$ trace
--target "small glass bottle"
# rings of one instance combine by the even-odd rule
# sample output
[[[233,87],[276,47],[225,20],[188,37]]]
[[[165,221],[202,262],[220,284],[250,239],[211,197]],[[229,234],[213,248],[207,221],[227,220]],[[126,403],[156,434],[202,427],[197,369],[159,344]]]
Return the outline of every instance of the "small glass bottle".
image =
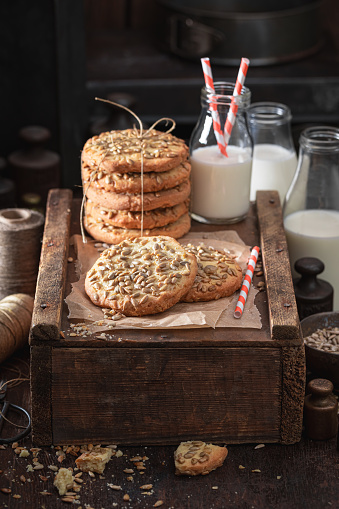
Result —
[[[293,278],[297,275],[293,268],[296,260],[303,257],[313,257],[322,260],[325,267],[323,278],[333,286],[334,292],[334,309],[339,309],[339,274],[338,267],[339,237],[339,128],[323,126],[306,128],[300,135],[300,149],[297,169],[291,185],[287,193],[283,211],[285,229]]]
[[[191,212],[192,218],[200,222],[212,224],[228,224],[240,221],[246,217],[250,204],[250,187],[252,160],[252,143],[247,127],[245,112],[250,103],[251,94],[249,89],[243,86],[241,96],[233,97],[234,84],[226,82],[215,82],[215,93],[211,94],[203,87],[201,93],[201,114],[191,136],[190,143],[192,194]],[[215,104],[222,130],[233,99],[238,108],[230,138],[226,148],[227,152],[227,157],[221,153],[217,144],[213,125],[212,110]]]
[[[255,202],[257,190],[278,190],[280,199],[282,206],[287,191],[292,181],[297,165],[297,157],[291,133],[291,121],[292,117],[290,109],[286,105],[272,102],[262,102],[258,103],[253,103],[249,108],[247,113],[249,129],[253,142],[253,159],[250,200]]]

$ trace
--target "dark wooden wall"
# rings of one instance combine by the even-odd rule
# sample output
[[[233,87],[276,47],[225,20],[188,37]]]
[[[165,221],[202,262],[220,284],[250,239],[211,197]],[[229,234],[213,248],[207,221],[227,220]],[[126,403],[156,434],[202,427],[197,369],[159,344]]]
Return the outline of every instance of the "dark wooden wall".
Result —
[[[86,31],[87,37],[90,37],[91,31],[104,30],[125,29],[130,28],[134,29],[147,28],[153,28],[156,21],[156,0],[84,0],[86,24]]]
[[[54,135],[53,144],[57,146],[57,135],[55,131],[57,120],[57,109],[56,98],[57,94],[55,36],[52,2],[47,0],[36,0],[29,2],[22,0],[0,1],[0,81],[1,91],[0,96],[1,126],[1,155],[6,155],[10,151],[17,148],[17,133],[20,128],[28,124],[41,124],[53,130]]]
[[[50,129],[52,136],[49,147],[59,152],[62,159],[62,181],[65,186],[72,186],[74,182],[74,167],[78,168],[80,151],[83,141],[84,127],[87,122],[85,93],[86,81],[85,67],[86,63],[85,56],[84,17],[83,0],[12,0],[0,2],[0,93],[1,133],[0,156],[6,158],[8,154],[20,147],[18,136],[19,129],[28,125],[41,125]]]

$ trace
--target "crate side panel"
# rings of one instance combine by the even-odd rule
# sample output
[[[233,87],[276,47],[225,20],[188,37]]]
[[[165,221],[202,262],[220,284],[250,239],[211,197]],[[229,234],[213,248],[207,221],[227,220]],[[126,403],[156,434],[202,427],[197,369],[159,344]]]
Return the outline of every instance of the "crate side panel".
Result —
[[[52,432],[52,419],[51,396],[51,369],[52,361],[51,348],[47,346],[34,346],[30,347],[30,380],[31,404],[32,437],[34,445],[38,446],[43,445],[52,445],[53,441]]]
[[[281,402],[281,353],[279,349],[252,348],[148,349],[58,349],[53,350],[52,372],[53,443],[117,442],[124,443],[177,443],[178,439],[193,437],[219,437],[226,441],[237,443],[260,439],[275,442],[280,440]]]

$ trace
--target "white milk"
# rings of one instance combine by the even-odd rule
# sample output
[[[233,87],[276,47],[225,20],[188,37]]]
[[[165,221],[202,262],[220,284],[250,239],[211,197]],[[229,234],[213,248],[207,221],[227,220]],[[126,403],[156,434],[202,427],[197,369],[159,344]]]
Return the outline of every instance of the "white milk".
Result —
[[[294,277],[300,277],[300,275],[294,271],[294,264],[296,260],[302,257],[315,257],[320,259],[325,265],[325,271],[318,276],[331,283],[334,288],[334,310],[339,310],[339,271],[338,267],[339,255],[339,211],[325,210],[302,210],[289,215],[284,219],[284,223],[287,240],[292,271]]]
[[[242,219],[248,213],[249,205],[251,170],[252,162],[250,149],[245,149],[234,146],[227,146],[228,157],[223,156],[220,152],[218,145],[203,147],[194,150],[191,156],[192,176],[192,214],[200,217],[198,219],[208,222],[230,222]]]
[[[297,158],[296,153],[278,145],[272,144],[260,144],[254,145],[253,152],[252,178],[251,181],[251,192],[250,197],[251,201],[256,201],[256,190],[277,190],[279,193],[281,204],[282,205],[287,191],[290,185],[297,166]]]

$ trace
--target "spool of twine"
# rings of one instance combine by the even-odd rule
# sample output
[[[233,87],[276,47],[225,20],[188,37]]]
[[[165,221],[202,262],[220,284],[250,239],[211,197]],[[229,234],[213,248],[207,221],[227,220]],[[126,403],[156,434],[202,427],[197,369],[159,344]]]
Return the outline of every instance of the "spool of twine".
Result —
[[[18,349],[22,348],[27,343],[31,324],[34,300],[32,296],[20,293],[18,294],[9,295],[0,301],[0,364],[9,357]]]
[[[41,213],[28,209],[9,208],[0,210],[0,299],[12,294],[19,293],[34,295],[38,272],[44,221],[44,217]]]

